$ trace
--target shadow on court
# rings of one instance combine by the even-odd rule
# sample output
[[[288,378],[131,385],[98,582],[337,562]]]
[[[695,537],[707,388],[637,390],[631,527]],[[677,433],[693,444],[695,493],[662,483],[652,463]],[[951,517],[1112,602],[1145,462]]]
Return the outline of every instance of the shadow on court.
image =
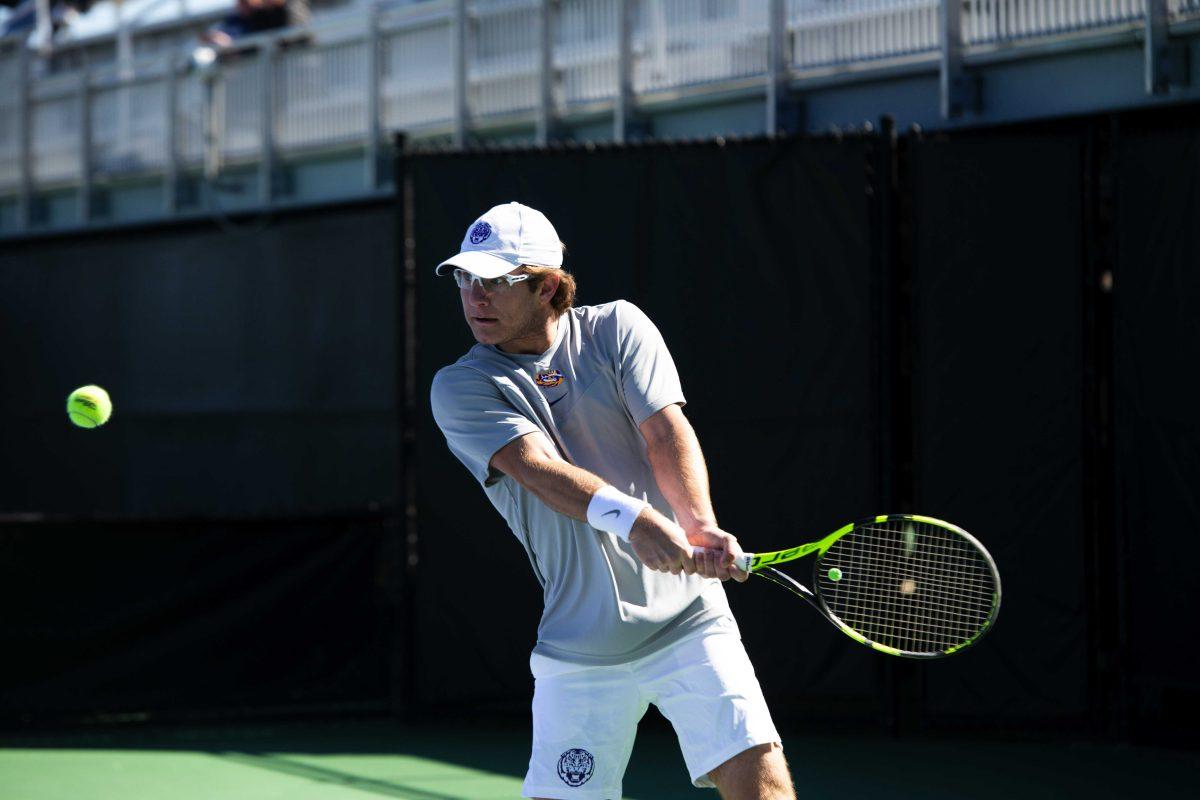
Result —
[[[420,800],[495,800],[518,797],[528,754],[528,724],[491,721],[477,724],[435,722],[417,727],[381,720],[227,726],[152,726],[72,732],[43,732],[0,737],[0,781],[3,797],[48,800],[140,800],[144,798],[247,800],[336,800],[371,796]],[[1065,742],[902,740],[843,735],[816,737],[811,735],[786,737],[787,752],[801,798],[917,800],[989,799],[1049,800],[1188,795],[1200,765],[1198,754],[1175,750]],[[675,740],[664,721],[652,713],[644,720],[624,785],[628,800],[716,797],[690,787]]]

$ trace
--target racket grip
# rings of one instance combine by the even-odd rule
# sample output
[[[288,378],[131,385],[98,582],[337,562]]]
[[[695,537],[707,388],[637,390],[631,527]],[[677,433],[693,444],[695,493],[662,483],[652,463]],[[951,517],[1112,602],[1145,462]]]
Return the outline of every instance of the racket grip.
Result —
[[[743,572],[749,573],[751,570],[751,565],[753,557],[753,553],[744,553],[742,557],[735,559],[734,564],[737,568]],[[693,558],[702,552],[704,552],[708,549],[697,546],[692,546],[692,554]]]

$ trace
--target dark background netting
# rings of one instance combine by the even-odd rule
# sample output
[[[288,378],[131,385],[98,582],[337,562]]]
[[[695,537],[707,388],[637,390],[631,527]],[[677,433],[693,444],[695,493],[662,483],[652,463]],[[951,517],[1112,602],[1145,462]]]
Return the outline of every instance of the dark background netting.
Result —
[[[411,205],[369,204],[286,213],[237,233],[198,222],[7,244],[0,254],[0,341],[6,354],[0,398],[0,581],[6,601],[0,714],[7,722],[114,713],[230,714],[331,709],[525,712],[532,686],[526,666],[542,598],[523,553],[435,429],[427,407],[429,378],[471,346],[452,283],[431,273],[482,210],[515,199],[547,211],[566,243],[584,304],[628,298],[654,318],[675,356],[710,469],[719,519],[753,549],[788,545],[873,513],[912,510],[957,521],[990,546],[1004,575],[1005,605],[995,631],[963,657],[927,664],[897,663],[856,646],[765,581],[727,588],[763,684],[784,726],[1077,727],[1140,737],[1185,737],[1200,706],[1200,687],[1177,646],[1200,609],[1186,573],[1199,526],[1200,429],[1191,418],[1192,364],[1198,356],[1200,121],[1190,108],[900,139],[894,150],[885,136],[606,148],[411,154],[399,161]],[[69,428],[62,407],[67,391],[89,381],[107,386],[117,402],[114,422],[95,432]],[[415,329],[414,417],[400,419],[404,323]],[[416,320],[403,319],[400,239],[409,239]],[[401,470],[402,431],[412,432],[413,473]],[[403,568],[409,546],[420,562]]]
[[[395,504],[397,342],[394,228],[386,205],[292,214],[260,230],[253,224],[232,232],[211,224],[163,227],[9,245],[0,250],[0,339],[4,348],[3,428],[0,437],[0,511],[133,516],[226,516],[337,513]],[[62,424],[67,393],[86,382],[102,384],[113,397],[117,424],[87,433]]]
[[[0,663],[0,716],[32,719],[140,712],[207,715],[250,709],[387,706],[393,693],[394,644],[400,635],[397,528],[383,516],[396,508],[398,444],[395,228],[390,203],[289,214],[263,227],[252,219],[234,232],[211,224],[180,225],[14,244],[0,250],[0,339],[5,353],[0,417],[0,590],[8,610],[0,626],[6,656]],[[66,393],[89,381],[106,386],[115,401],[115,417],[106,427],[87,432],[64,423]]]
[[[7,525],[0,528],[0,550],[5,554],[0,596],[8,612],[3,624],[6,657],[0,661],[0,715],[9,720],[51,717],[119,717],[130,712],[204,716],[242,709],[292,709],[303,707],[355,710],[387,708],[394,665],[389,644],[398,625],[388,530],[382,522],[365,519],[333,523],[320,520]]]
[[[1114,591],[1122,594],[1127,640],[1117,653],[1124,661],[1126,680],[1116,702],[1128,702],[1137,733],[1194,737],[1200,711],[1200,686],[1186,644],[1200,614],[1200,601],[1190,567],[1200,558],[1200,426],[1195,411],[1200,391],[1195,365],[1200,362],[1200,119],[1194,114],[1181,119],[1159,116],[1124,121],[1115,150],[1117,195],[1116,252],[1113,300],[1114,404],[1119,571]]]
[[[1081,147],[1078,135],[1014,132],[1005,137],[940,137],[912,144],[915,329],[915,506],[931,516],[960,521],[991,549],[1001,572],[1005,597],[999,623],[986,641],[986,655],[973,654],[969,664],[948,661],[924,665],[927,708],[933,715],[1080,719],[1087,710],[1088,676],[1082,500],[1082,242]]]

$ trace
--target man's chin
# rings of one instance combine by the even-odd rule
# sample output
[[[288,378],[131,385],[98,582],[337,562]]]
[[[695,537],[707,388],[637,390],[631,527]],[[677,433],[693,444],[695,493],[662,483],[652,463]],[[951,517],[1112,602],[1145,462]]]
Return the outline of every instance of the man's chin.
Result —
[[[479,344],[494,345],[503,339],[498,330],[472,325],[469,326],[474,337]]]

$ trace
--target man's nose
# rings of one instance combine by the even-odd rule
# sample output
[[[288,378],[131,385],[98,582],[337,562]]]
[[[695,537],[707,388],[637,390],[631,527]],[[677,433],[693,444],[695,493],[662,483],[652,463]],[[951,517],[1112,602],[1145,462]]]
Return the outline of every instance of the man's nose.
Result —
[[[469,301],[474,305],[481,305],[486,303],[489,299],[487,294],[479,282],[471,282],[469,292]]]

